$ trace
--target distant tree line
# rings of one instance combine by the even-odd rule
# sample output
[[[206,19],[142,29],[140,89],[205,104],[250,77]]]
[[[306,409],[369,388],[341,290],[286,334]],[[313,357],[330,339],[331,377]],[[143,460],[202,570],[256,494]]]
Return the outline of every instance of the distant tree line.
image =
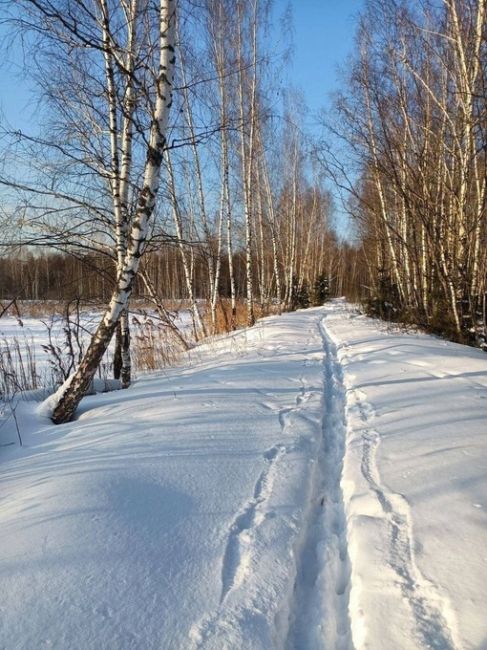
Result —
[[[0,301],[6,304],[12,299],[42,302],[46,300],[64,302],[78,299],[82,302],[104,304],[108,300],[115,277],[115,268],[112,260],[103,255],[89,254],[77,256],[67,253],[45,252],[23,252],[13,257],[8,256],[0,257]],[[355,247],[338,241],[333,232],[327,232],[322,251],[312,264],[303,262],[301,255],[297,255],[298,273],[292,277],[289,308],[305,307],[339,295],[347,295],[358,301],[361,263],[361,251]],[[180,253],[176,247],[160,245],[158,252],[148,253],[144,263],[145,270],[150,278],[158,296],[163,301],[188,300],[187,287]],[[194,268],[194,296],[201,301],[209,300],[208,263],[204,255],[196,253]],[[241,301],[246,299],[246,268],[244,251],[236,251],[233,256],[236,299]],[[230,278],[228,260],[223,259],[218,292],[219,299],[231,299]],[[276,293],[272,291],[262,294],[258,291],[255,299],[264,309],[278,304]],[[134,298],[150,301],[146,285],[142,278],[137,278],[133,294]],[[285,286],[284,268],[279,266],[281,284]],[[258,277],[256,273],[255,282],[258,288]],[[326,286],[326,292],[319,288]]]

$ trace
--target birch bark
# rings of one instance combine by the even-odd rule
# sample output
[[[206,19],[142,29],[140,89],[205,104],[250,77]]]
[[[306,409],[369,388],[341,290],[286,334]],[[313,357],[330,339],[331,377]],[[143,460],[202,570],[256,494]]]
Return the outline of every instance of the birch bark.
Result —
[[[52,410],[52,421],[57,424],[68,421],[72,419],[79,403],[87,391],[103,356],[107,349],[122,313],[127,306],[145,247],[159,187],[159,179],[164,150],[166,145],[166,135],[169,113],[172,102],[175,56],[175,34],[176,4],[175,0],[160,0],[159,49],[158,69],[155,78],[156,98],[149,135],[142,187],[138,197],[135,216],[129,232],[127,251],[108,306],[77,370],[58,392],[58,398]]]

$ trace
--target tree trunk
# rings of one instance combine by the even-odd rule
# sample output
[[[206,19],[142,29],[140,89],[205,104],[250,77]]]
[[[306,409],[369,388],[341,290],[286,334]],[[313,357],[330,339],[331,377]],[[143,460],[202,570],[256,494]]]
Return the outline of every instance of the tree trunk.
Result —
[[[138,199],[135,217],[130,229],[128,249],[109,304],[101,321],[75,374],[66,381],[52,412],[52,421],[57,424],[70,421],[73,417],[79,403],[86,392],[109,345],[122,313],[127,307],[144,250],[159,187],[159,177],[166,141],[167,122],[172,100],[175,54],[175,0],[160,0],[159,51],[159,64],[156,86],[157,95],[153,112],[142,186]]]

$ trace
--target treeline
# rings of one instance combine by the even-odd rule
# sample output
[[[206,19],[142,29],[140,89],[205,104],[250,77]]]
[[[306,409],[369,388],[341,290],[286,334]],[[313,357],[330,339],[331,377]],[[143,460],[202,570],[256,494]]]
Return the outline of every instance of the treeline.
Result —
[[[0,258],[0,300],[5,304],[14,299],[41,302],[45,300],[64,302],[78,300],[82,303],[95,302],[103,305],[109,298],[116,271],[113,261],[105,256],[93,254],[77,257],[67,253],[53,253],[45,252],[38,254],[27,252],[16,256]],[[297,255],[297,273],[291,279],[291,301],[294,307],[304,307],[315,301],[317,287],[326,285],[326,298],[345,294],[357,300],[360,292],[361,253],[358,249],[337,240],[333,232],[327,232],[322,250],[315,260],[315,264],[309,264],[301,255]],[[145,271],[151,279],[157,294],[162,301],[188,300],[186,280],[180,254],[176,246],[160,246],[160,251],[148,254],[144,264]],[[207,257],[197,252],[195,256],[194,273],[194,294],[197,300],[208,301],[210,294]],[[238,301],[244,301],[246,294],[246,268],[244,251],[238,251],[233,257],[236,296]],[[218,296],[226,300],[231,298],[230,278],[228,260],[223,259]],[[257,292],[256,299],[262,309],[278,303],[275,291]],[[135,299],[151,301],[144,279],[138,278],[133,295]],[[286,286],[285,269],[279,264],[280,284]],[[254,279],[256,286],[260,287],[257,273]],[[270,256],[267,250],[267,263],[270,270]]]
[[[370,290],[365,296],[371,312],[389,318],[412,322],[460,341],[485,345],[486,293],[487,209],[486,205],[487,101],[487,3],[483,0],[445,0],[440,3],[429,0],[409,2],[375,0],[369,3],[361,19],[356,39],[356,53],[346,91],[337,103],[339,123],[336,133],[346,144],[350,158],[337,163],[328,159],[328,168],[351,195],[349,207],[362,243]],[[351,180],[350,169],[358,170]]]

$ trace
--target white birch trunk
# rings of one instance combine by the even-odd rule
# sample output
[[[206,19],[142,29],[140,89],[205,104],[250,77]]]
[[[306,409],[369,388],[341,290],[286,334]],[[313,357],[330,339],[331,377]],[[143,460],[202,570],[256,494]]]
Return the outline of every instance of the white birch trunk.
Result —
[[[129,242],[122,269],[117,279],[110,302],[77,370],[66,383],[63,390],[58,391],[57,401],[52,411],[52,421],[57,424],[71,420],[80,401],[87,391],[100,362],[110,342],[122,312],[126,309],[144,250],[159,187],[160,170],[165,146],[168,118],[172,101],[175,55],[175,0],[160,0],[159,53],[159,67],[156,77],[156,98],[147,151],[142,187],[138,199],[135,217],[130,229]]]

